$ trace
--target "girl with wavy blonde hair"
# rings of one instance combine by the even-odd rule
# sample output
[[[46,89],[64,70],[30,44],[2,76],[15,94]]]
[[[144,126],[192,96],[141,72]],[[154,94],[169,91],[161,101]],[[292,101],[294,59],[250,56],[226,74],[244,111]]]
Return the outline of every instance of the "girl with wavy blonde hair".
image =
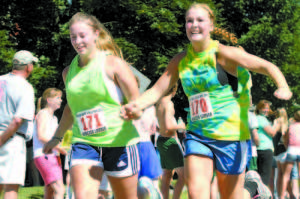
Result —
[[[227,46],[211,38],[212,34],[219,33],[235,45],[237,41],[233,35],[229,33],[224,34],[222,30],[215,28],[215,16],[208,4],[194,3],[187,9],[185,20],[186,35],[190,42],[186,50],[179,53],[172,58],[165,71],[152,88],[145,92],[137,99],[124,106],[122,116],[127,119],[138,118],[141,114],[143,109],[155,103],[170,90],[179,79],[189,100],[189,109],[187,119],[188,123],[186,137],[184,141],[185,153],[184,171],[188,190],[189,198],[209,198],[214,167],[216,170],[221,198],[239,199],[244,193],[246,198],[257,196],[257,194],[269,196],[270,192],[261,182],[259,175],[254,172],[247,173],[245,185],[250,184],[256,184],[260,189],[252,189],[244,192],[245,170],[250,144],[250,134],[248,126],[248,111],[250,100],[250,92],[251,84],[249,70],[269,76],[274,81],[278,88],[274,94],[277,98],[287,100],[291,98],[292,94],[282,73],[275,65],[254,55],[248,53],[237,47]]]
[[[126,121],[119,117],[120,109],[122,104],[134,100],[139,94],[137,83],[131,70],[128,63],[124,60],[120,49],[108,31],[95,16],[80,12],[74,15],[69,22],[70,36],[71,44],[77,53],[70,65],[63,70],[63,77],[66,88],[67,105],[66,105],[59,125],[54,138],[46,144],[44,148],[45,152],[49,153],[54,147],[58,145],[65,132],[73,125],[72,145],[70,161],[70,175],[76,199],[94,198],[98,198],[98,191],[104,172],[107,177],[114,193],[114,198],[137,199],[137,189],[139,162],[137,144],[139,140],[139,135],[132,121]]]

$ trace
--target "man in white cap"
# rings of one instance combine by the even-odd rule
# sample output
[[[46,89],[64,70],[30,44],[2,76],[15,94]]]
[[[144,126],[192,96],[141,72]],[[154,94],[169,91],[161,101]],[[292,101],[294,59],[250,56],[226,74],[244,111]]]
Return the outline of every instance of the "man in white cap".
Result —
[[[28,51],[21,50],[14,55],[12,72],[4,75],[0,76],[0,194],[4,189],[4,199],[17,199],[18,195],[18,189],[20,185],[24,185],[26,164],[26,146],[25,141],[31,139],[32,135],[32,131],[35,108],[34,103],[34,91],[32,86],[26,79],[29,77],[33,70],[33,64],[39,60]]]

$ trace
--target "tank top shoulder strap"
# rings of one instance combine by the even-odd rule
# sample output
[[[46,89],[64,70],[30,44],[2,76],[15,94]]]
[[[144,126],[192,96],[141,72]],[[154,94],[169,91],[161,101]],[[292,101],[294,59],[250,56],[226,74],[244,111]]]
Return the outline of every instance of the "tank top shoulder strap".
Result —
[[[66,83],[69,82],[69,81],[71,77],[73,73],[74,75],[74,72],[78,66],[79,59],[79,55],[76,55],[73,59],[70,65],[69,66],[68,73],[67,71],[66,78]]]

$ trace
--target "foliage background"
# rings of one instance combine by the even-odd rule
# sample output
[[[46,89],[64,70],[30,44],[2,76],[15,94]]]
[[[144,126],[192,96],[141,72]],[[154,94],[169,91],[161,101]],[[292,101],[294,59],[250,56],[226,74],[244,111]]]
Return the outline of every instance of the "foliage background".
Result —
[[[33,52],[40,60],[39,65],[29,80],[33,85],[35,89],[36,98],[40,97],[43,91],[49,87],[57,87],[63,90],[64,86],[61,75],[62,70],[68,65],[76,54],[69,41],[68,22],[72,15],[79,11],[87,12],[96,16],[112,34],[123,51],[125,59],[152,80],[152,84],[156,81],[166,66],[171,57],[184,49],[188,41],[185,35],[184,25],[186,8],[194,1],[190,0],[69,0],[2,0],[0,12],[0,75],[11,71],[12,57],[16,51],[25,49]],[[246,51],[273,62],[282,70],[294,94],[292,100],[287,102],[279,100],[272,96],[276,88],[271,79],[261,75],[253,74],[253,87],[252,91],[253,102],[257,103],[260,99],[267,99],[273,103],[273,108],[282,107],[287,108],[290,115],[298,106],[299,99],[298,94],[300,90],[299,83],[300,72],[298,68],[300,63],[300,0],[254,0],[250,1],[244,0],[204,0],[199,2],[208,3],[215,12],[218,27],[222,27],[235,34]],[[178,93],[174,99],[176,111],[176,117],[186,115],[183,109],[188,106],[187,100],[180,86]],[[61,116],[61,109],[57,116]]]

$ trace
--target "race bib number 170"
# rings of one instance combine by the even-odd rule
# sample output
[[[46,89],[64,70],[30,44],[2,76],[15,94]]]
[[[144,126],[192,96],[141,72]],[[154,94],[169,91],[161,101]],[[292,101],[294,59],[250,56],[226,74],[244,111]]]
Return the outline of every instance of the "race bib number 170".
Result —
[[[202,92],[202,93],[194,95],[189,98],[190,113],[191,117],[191,121],[204,120],[202,119],[212,118],[213,116],[213,111],[210,99],[209,94],[208,92]]]
[[[76,119],[78,123],[82,136],[86,136],[100,133],[106,131],[108,127],[106,122],[103,110],[100,108],[94,108],[96,109],[92,109],[80,112],[76,114]]]

